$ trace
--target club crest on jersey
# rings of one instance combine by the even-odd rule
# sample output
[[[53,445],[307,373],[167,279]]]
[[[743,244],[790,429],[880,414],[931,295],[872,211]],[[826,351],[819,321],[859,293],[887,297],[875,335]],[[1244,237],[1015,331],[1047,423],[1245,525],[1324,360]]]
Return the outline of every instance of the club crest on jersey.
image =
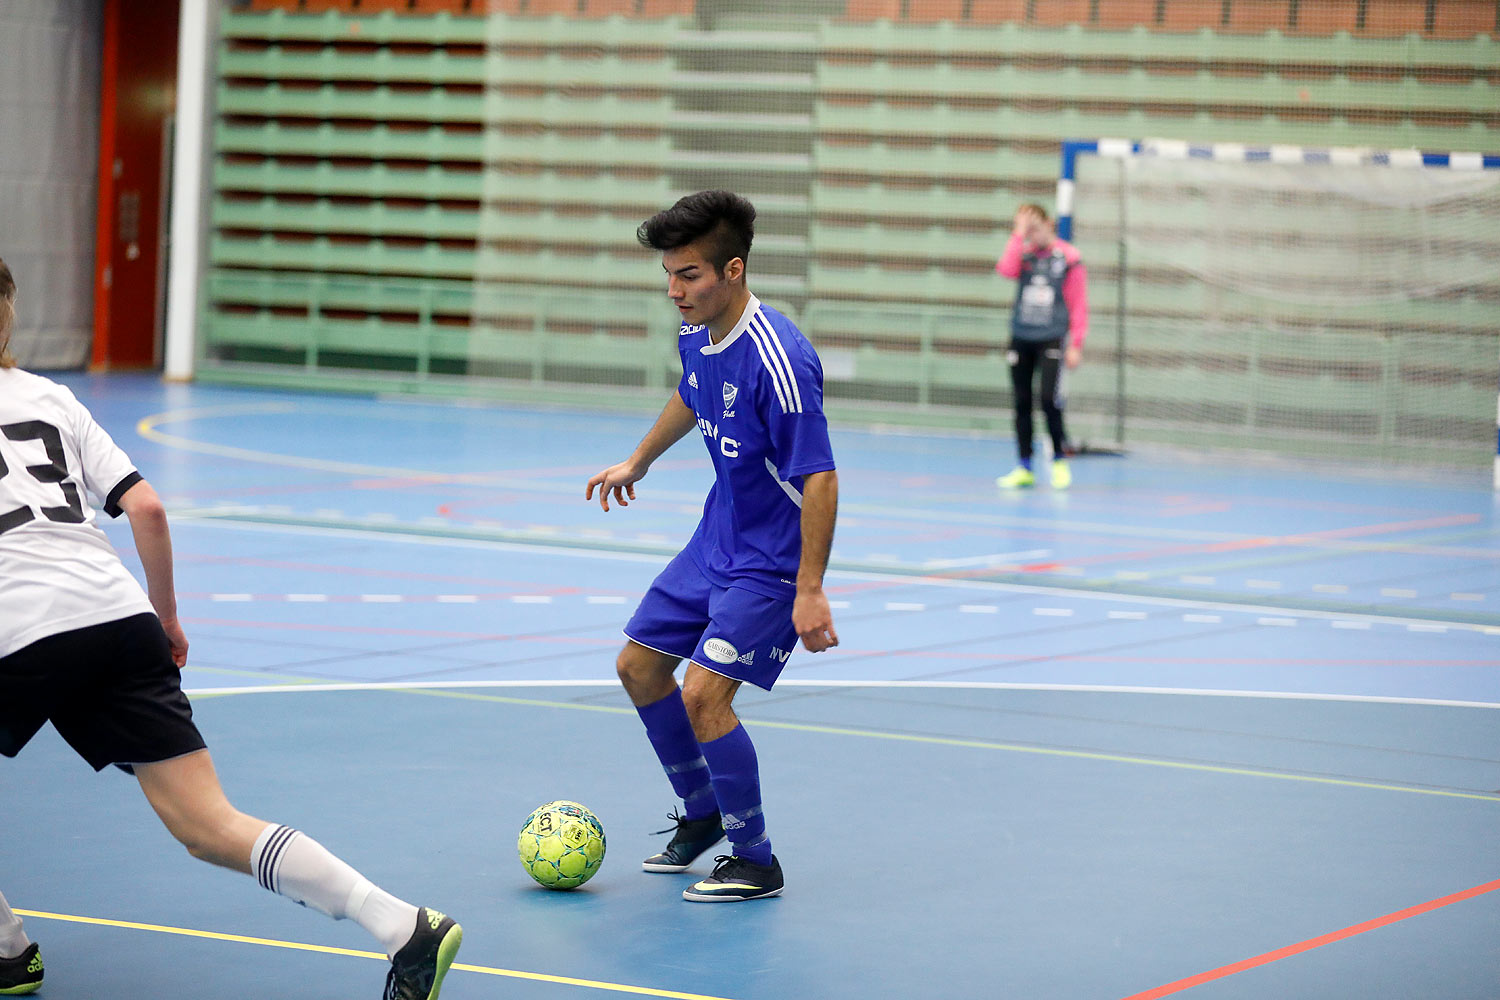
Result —
[[[733,408],[739,390],[737,386],[727,382],[722,385],[722,392],[724,407],[723,418],[733,417],[734,413]]]

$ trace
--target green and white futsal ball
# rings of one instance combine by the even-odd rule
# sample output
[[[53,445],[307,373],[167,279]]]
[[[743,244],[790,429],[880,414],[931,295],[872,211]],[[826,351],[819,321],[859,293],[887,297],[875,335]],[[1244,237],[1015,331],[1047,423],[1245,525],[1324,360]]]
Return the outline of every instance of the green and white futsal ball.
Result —
[[[521,863],[534,880],[546,888],[560,890],[573,889],[587,882],[599,869],[605,856],[605,835],[601,823],[590,810],[575,801],[559,800],[542,805],[532,812],[522,827],[518,840],[518,852]]]

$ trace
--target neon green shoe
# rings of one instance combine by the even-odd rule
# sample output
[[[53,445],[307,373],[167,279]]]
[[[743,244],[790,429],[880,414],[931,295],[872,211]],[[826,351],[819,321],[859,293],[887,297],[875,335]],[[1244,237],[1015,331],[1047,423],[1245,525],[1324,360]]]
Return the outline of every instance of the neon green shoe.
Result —
[[[1071,485],[1072,477],[1070,468],[1065,460],[1057,460],[1052,463],[1051,470],[1051,485],[1054,490],[1065,490]]]
[[[1036,481],[1034,473],[1023,466],[1018,466],[1010,472],[996,479],[996,486],[1002,489],[1014,489],[1034,486]]]
[[[37,943],[33,942],[20,955],[10,959],[0,958],[0,995],[24,995],[36,992],[42,984],[44,976],[44,967]]]

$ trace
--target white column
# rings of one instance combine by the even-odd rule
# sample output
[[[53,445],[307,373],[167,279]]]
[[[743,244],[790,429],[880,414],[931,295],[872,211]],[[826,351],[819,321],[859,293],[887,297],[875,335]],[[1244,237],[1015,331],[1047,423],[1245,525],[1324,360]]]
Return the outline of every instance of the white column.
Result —
[[[213,45],[211,35],[210,0],[181,0],[171,201],[170,249],[165,344],[165,377],[169,380],[189,380],[194,373],[202,244],[204,170],[206,155],[208,71]]]

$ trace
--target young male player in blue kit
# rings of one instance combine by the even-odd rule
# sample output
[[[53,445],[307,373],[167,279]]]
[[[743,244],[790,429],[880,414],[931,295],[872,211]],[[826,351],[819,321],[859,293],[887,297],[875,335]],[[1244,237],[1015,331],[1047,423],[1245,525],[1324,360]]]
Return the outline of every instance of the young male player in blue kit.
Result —
[[[691,902],[739,901],[779,895],[784,878],[766,831],[755,748],[731,705],[743,681],[770,690],[798,639],[814,654],[839,644],[822,582],[831,545],[837,505],[837,477],[822,406],[822,370],[814,349],[790,321],[749,293],[745,278],[756,210],[746,199],[726,191],[705,191],[686,197],[640,226],[639,242],[661,251],[670,297],[683,316],[678,343],[684,375],[656,422],[629,458],[596,474],[588,481],[585,498],[626,506],[654,460],[696,426],[703,436],[717,475],[696,531],[682,552],[657,577],[624,630],[628,640],[617,659],[618,675],[646,727],[647,735],[684,807],[667,848],[642,862],[648,872],[680,872],[727,835],[733,853],[719,857],[711,875],[683,891]],[[673,675],[683,659],[690,660],[680,689]]]

